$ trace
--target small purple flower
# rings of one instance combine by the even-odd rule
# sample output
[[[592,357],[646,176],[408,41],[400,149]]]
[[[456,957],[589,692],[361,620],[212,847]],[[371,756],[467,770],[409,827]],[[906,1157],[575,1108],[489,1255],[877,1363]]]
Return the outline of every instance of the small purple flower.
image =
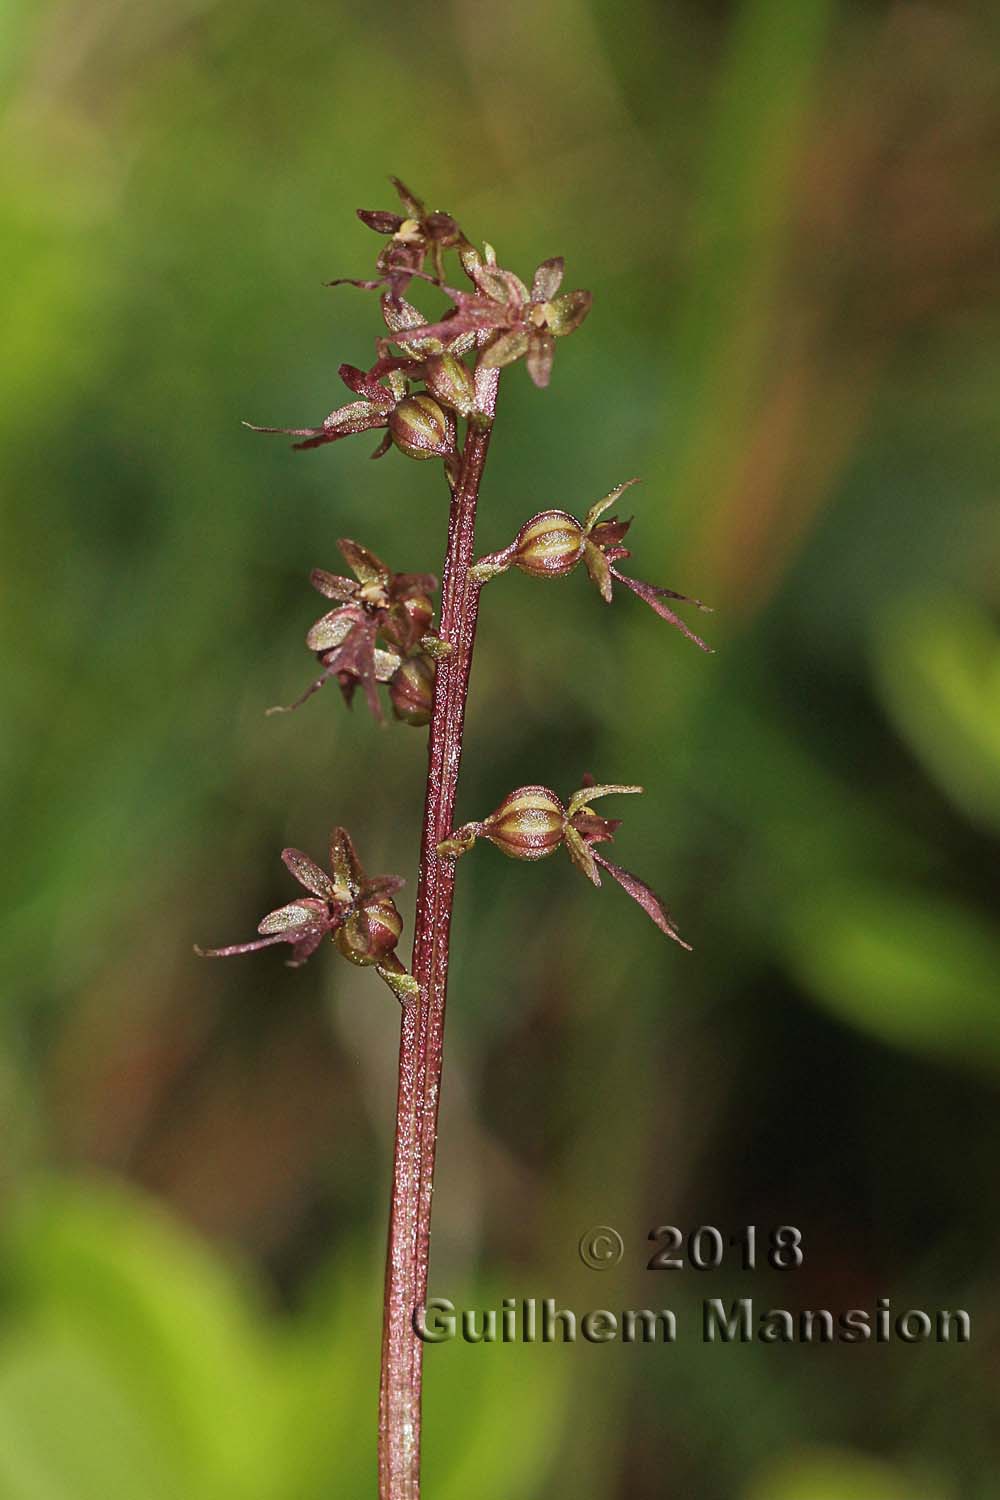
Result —
[[[332,411],[319,427],[288,428],[244,423],[254,431],[290,435],[302,439],[292,446],[301,450],[319,447],[350,436],[378,429],[388,429],[371,457],[381,458],[394,443],[410,457],[452,459],[456,450],[456,428],[453,414],[428,395],[412,396],[402,367],[410,366],[410,361],[389,360],[365,371],[346,363],[341,365],[338,372],[342,380],[360,399]],[[386,374],[386,384],[378,377]]]
[[[374,717],[381,722],[383,715],[376,684],[389,683],[401,665],[422,645],[433,620],[433,607],[429,595],[437,589],[437,579],[431,574],[393,573],[379,557],[351,539],[343,538],[338,541],[340,551],[356,576],[355,580],[316,568],[311,575],[312,586],[339,606],[317,620],[306,635],[306,644],[324,668],[321,674],[293,704],[268,710],[281,713],[297,708],[335,676],[347,703],[360,683]]]
[[[498,266],[492,248],[487,246],[487,258],[465,253],[461,259],[476,289],[472,294],[442,284],[441,288],[456,305],[442,319],[417,326],[412,332],[420,339],[440,339],[454,349],[453,339],[492,332],[495,336],[480,350],[479,365],[486,368],[501,368],[523,357],[535,386],[544,387],[549,383],[555,340],[576,331],[590,311],[593,296],[588,291],[576,290],[558,295],[564,272],[563,258],[557,257],[541,263],[535,271],[530,292],[518,276]]]
[[[391,896],[406,883],[397,876],[366,877],[346,828],[336,827],[330,837],[330,861],[331,877],[299,849],[287,848],[281,853],[285,866],[309,894],[267,914],[258,925],[259,938],[250,942],[211,949],[195,948],[203,957],[228,957],[252,952],[281,943],[288,943],[293,950],[287,966],[300,967],[330,934],[343,955],[354,963],[373,966],[403,1004],[417,992],[417,986],[394,953],[403,924]]]
[[[395,301],[405,291],[410,279],[429,263],[436,279],[444,280],[443,252],[448,249],[471,250],[471,245],[452,215],[439,211],[431,211],[397,177],[389,177],[400,198],[404,213],[359,209],[356,214],[366,226],[389,239],[377,258],[376,268],[380,274],[377,279],[363,280],[342,277],[329,285],[350,284],[369,290],[388,285],[390,295]]]

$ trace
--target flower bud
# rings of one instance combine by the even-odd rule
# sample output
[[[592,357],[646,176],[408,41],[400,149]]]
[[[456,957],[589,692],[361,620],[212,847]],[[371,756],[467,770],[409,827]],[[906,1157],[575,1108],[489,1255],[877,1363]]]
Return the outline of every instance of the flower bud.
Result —
[[[406,397],[395,406],[389,418],[389,428],[392,439],[400,450],[412,458],[423,459],[449,456],[455,452],[455,430],[454,421],[431,396],[423,394]]]
[[[549,510],[536,515],[523,525],[515,541],[515,566],[534,577],[549,577],[562,576],[572,571],[583,556],[586,537],[581,523],[563,510]]]
[[[413,649],[429,629],[433,619],[434,605],[426,594],[417,594],[397,601],[387,613],[382,626],[382,635],[403,653]]]
[[[388,690],[394,713],[398,719],[414,727],[420,727],[429,723],[432,715],[434,686],[436,667],[432,659],[422,654],[407,659],[399,666],[390,680]]]
[[[552,854],[564,841],[565,810],[559,798],[549,789],[537,786],[527,786],[513,790],[482,825],[482,834],[493,842],[508,857],[524,860],[538,860]]]
[[[364,966],[381,963],[396,949],[402,930],[402,919],[391,897],[385,894],[376,894],[367,898],[359,910],[351,915],[335,933],[334,940],[342,955],[353,963]]]
[[[475,386],[472,374],[468,367],[452,353],[446,352],[441,354],[433,355],[425,361],[425,381],[428,391],[442,403],[458,412],[462,416],[467,417],[475,410],[476,404]]]

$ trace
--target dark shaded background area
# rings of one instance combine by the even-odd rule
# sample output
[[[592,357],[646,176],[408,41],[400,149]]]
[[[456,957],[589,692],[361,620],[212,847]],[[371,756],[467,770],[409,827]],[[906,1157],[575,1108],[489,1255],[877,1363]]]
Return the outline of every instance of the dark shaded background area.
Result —
[[[536,393],[520,367],[507,375],[480,516],[483,552],[546,504],[578,512],[634,472],[634,571],[714,602],[707,659],[626,594],[606,611],[581,574],[550,586],[510,574],[485,592],[459,813],[481,816],[518,782],[575,788],[582,770],[649,788],[621,808],[620,859],[665,892],[694,956],[668,945],[618,889],[590,890],[562,859],[520,868],[483,845],[461,866],[431,1286],[463,1307],[545,1295],[578,1309],[673,1306],[683,1329],[674,1348],[441,1346],[428,1352],[428,1497],[453,1500],[579,1495],[589,1500],[988,1500],[996,1477],[1000,779],[1000,533],[996,509],[998,33],[987,7],[808,0],[353,7],[310,0],[21,3],[9,7],[0,67],[5,539],[3,781],[7,795],[0,1090],[5,1142],[0,1239],[0,1492],[6,1500],[309,1500],[372,1493],[380,1286],[398,1013],[376,980],[325,953],[294,974],[275,955],[199,965],[191,943],[237,941],[291,892],[277,854],[289,842],[321,855],[332,823],[349,823],[368,866],[414,877],[424,755],[421,732],[379,728],[329,690],[292,718],[263,718],[307,682],[312,566],[336,567],[335,538],[352,535],[406,571],[439,567],[447,503],[440,477],[393,454],[372,466],[366,439],[301,456],[239,422],[314,423],[342,399],[336,365],[369,357],[378,311],[365,294],[320,283],[367,270],[376,243],[351,211],[393,202],[384,174],[397,171],[523,273],[554,253],[596,298],[587,326],[559,349],[551,390]],[[697,1334],[700,1298],[753,1295],[758,1306],[969,1308],[971,1346],[705,1347]],[[806,1261],[799,1272],[647,1273],[650,1227],[800,1226]],[[621,1230],[625,1262],[602,1275],[579,1264],[576,1241],[593,1222]]]

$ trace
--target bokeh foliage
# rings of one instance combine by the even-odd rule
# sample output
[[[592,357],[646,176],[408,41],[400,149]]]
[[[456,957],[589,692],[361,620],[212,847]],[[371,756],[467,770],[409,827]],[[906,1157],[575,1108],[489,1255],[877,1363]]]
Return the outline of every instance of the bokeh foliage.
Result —
[[[580,576],[550,586],[508,575],[485,592],[459,813],[480,816],[525,780],[571,790],[583,770],[649,787],[625,808],[620,858],[666,893],[695,956],[666,945],[617,890],[589,891],[562,860],[521,869],[483,846],[461,866],[432,1283],[462,1306],[550,1294],[581,1308],[745,1295],[790,1306],[969,1306],[977,1333],[968,1349],[434,1349],[428,1356],[429,1495],[745,1498],[749,1500],[983,1500],[996,1495],[995,1311],[1000,932],[995,905],[1000,795],[1000,538],[995,500],[998,383],[997,24],[986,8],[815,0],[568,0],[407,10],[290,0],[278,13],[254,0],[10,0],[0,56],[5,590],[3,769],[7,845],[0,1083],[5,1128],[0,1479],[4,1500],[295,1500],[372,1492],[380,1263],[389,1162],[396,1019],[378,984],[320,956],[294,976],[274,956],[198,966],[191,943],[236,941],[288,893],[277,852],[289,842],[321,855],[330,825],[349,822],[367,867],[414,875],[423,736],[347,714],[331,690],[289,719],[262,717],[306,682],[311,566],[335,566],[334,538],[354,535],[401,570],[439,567],[446,505],[440,478],[394,454],[371,466],[363,439],[309,456],[244,432],[239,421],[314,422],[341,399],[336,364],[365,361],[376,324],[370,299],[320,282],[366,269],[374,243],[350,210],[392,204],[384,174],[397,171],[520,269],[559,252],[596,307],[540,394],[518,368],[506,376],[481,515],[482,551],[504,544],[529,513],[553,502],[577,512],[632,472],[636,573],[712,600],[708,661],[626,595],[606,611]],[[801,1223],[808,1252],[799,1276],[663,1281],[643,1273],[648,1227]],[[577,1236],[590,1221],[617,1224],[629,1247],[622,1270],[601,1278],[576,1264]]]

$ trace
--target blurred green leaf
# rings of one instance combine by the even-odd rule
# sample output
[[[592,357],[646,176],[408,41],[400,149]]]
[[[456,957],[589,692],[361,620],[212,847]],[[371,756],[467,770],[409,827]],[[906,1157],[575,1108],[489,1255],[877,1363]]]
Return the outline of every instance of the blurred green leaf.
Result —
[[[845,881],[805,896],[787,906],[781,923],[788,962],[808,991],[843,1020],[890,1043],[941,1056],[993,1067],[1000,1063],[1000,1007],[997,1003],[1000,943],[987,925],[953,900],[917,889]]]
[[[150,1202],[108,1183],[51,1181],[21,1206],[9,1227],[2,1246],[2,1270],[20,1320],[74,1338],[93,1360],[111,1369],[133,1407],[174,1456],[184,1479],[185,1500],[270,1496],[275,1466],[274,1417],[263,1345],[244,1286],[219,1261]]]
[[[845,1451],[809,1452],[782,1460],[757,1478],[746,1493],[746,1500],[940,1500],[941,1490],[924,1488],[890,1466],[869,1457]]]
[[[181,1482],[175,1462],[154,1427],[137,1407],[128,1381],[92,1348],[73,1336],[52,1329],[22,1334],[7,1344],[0,1356],[0,1492],[6,1500],[138,1500],[183,1500],[192,1491]]]
[[[901,600],[888,610],[879,624],[875,653],[879,684],[888,710],[906,741],[951,801],[976,823],[1000,828],[1000,635],[988,615],[971,599],[955,595]]]

